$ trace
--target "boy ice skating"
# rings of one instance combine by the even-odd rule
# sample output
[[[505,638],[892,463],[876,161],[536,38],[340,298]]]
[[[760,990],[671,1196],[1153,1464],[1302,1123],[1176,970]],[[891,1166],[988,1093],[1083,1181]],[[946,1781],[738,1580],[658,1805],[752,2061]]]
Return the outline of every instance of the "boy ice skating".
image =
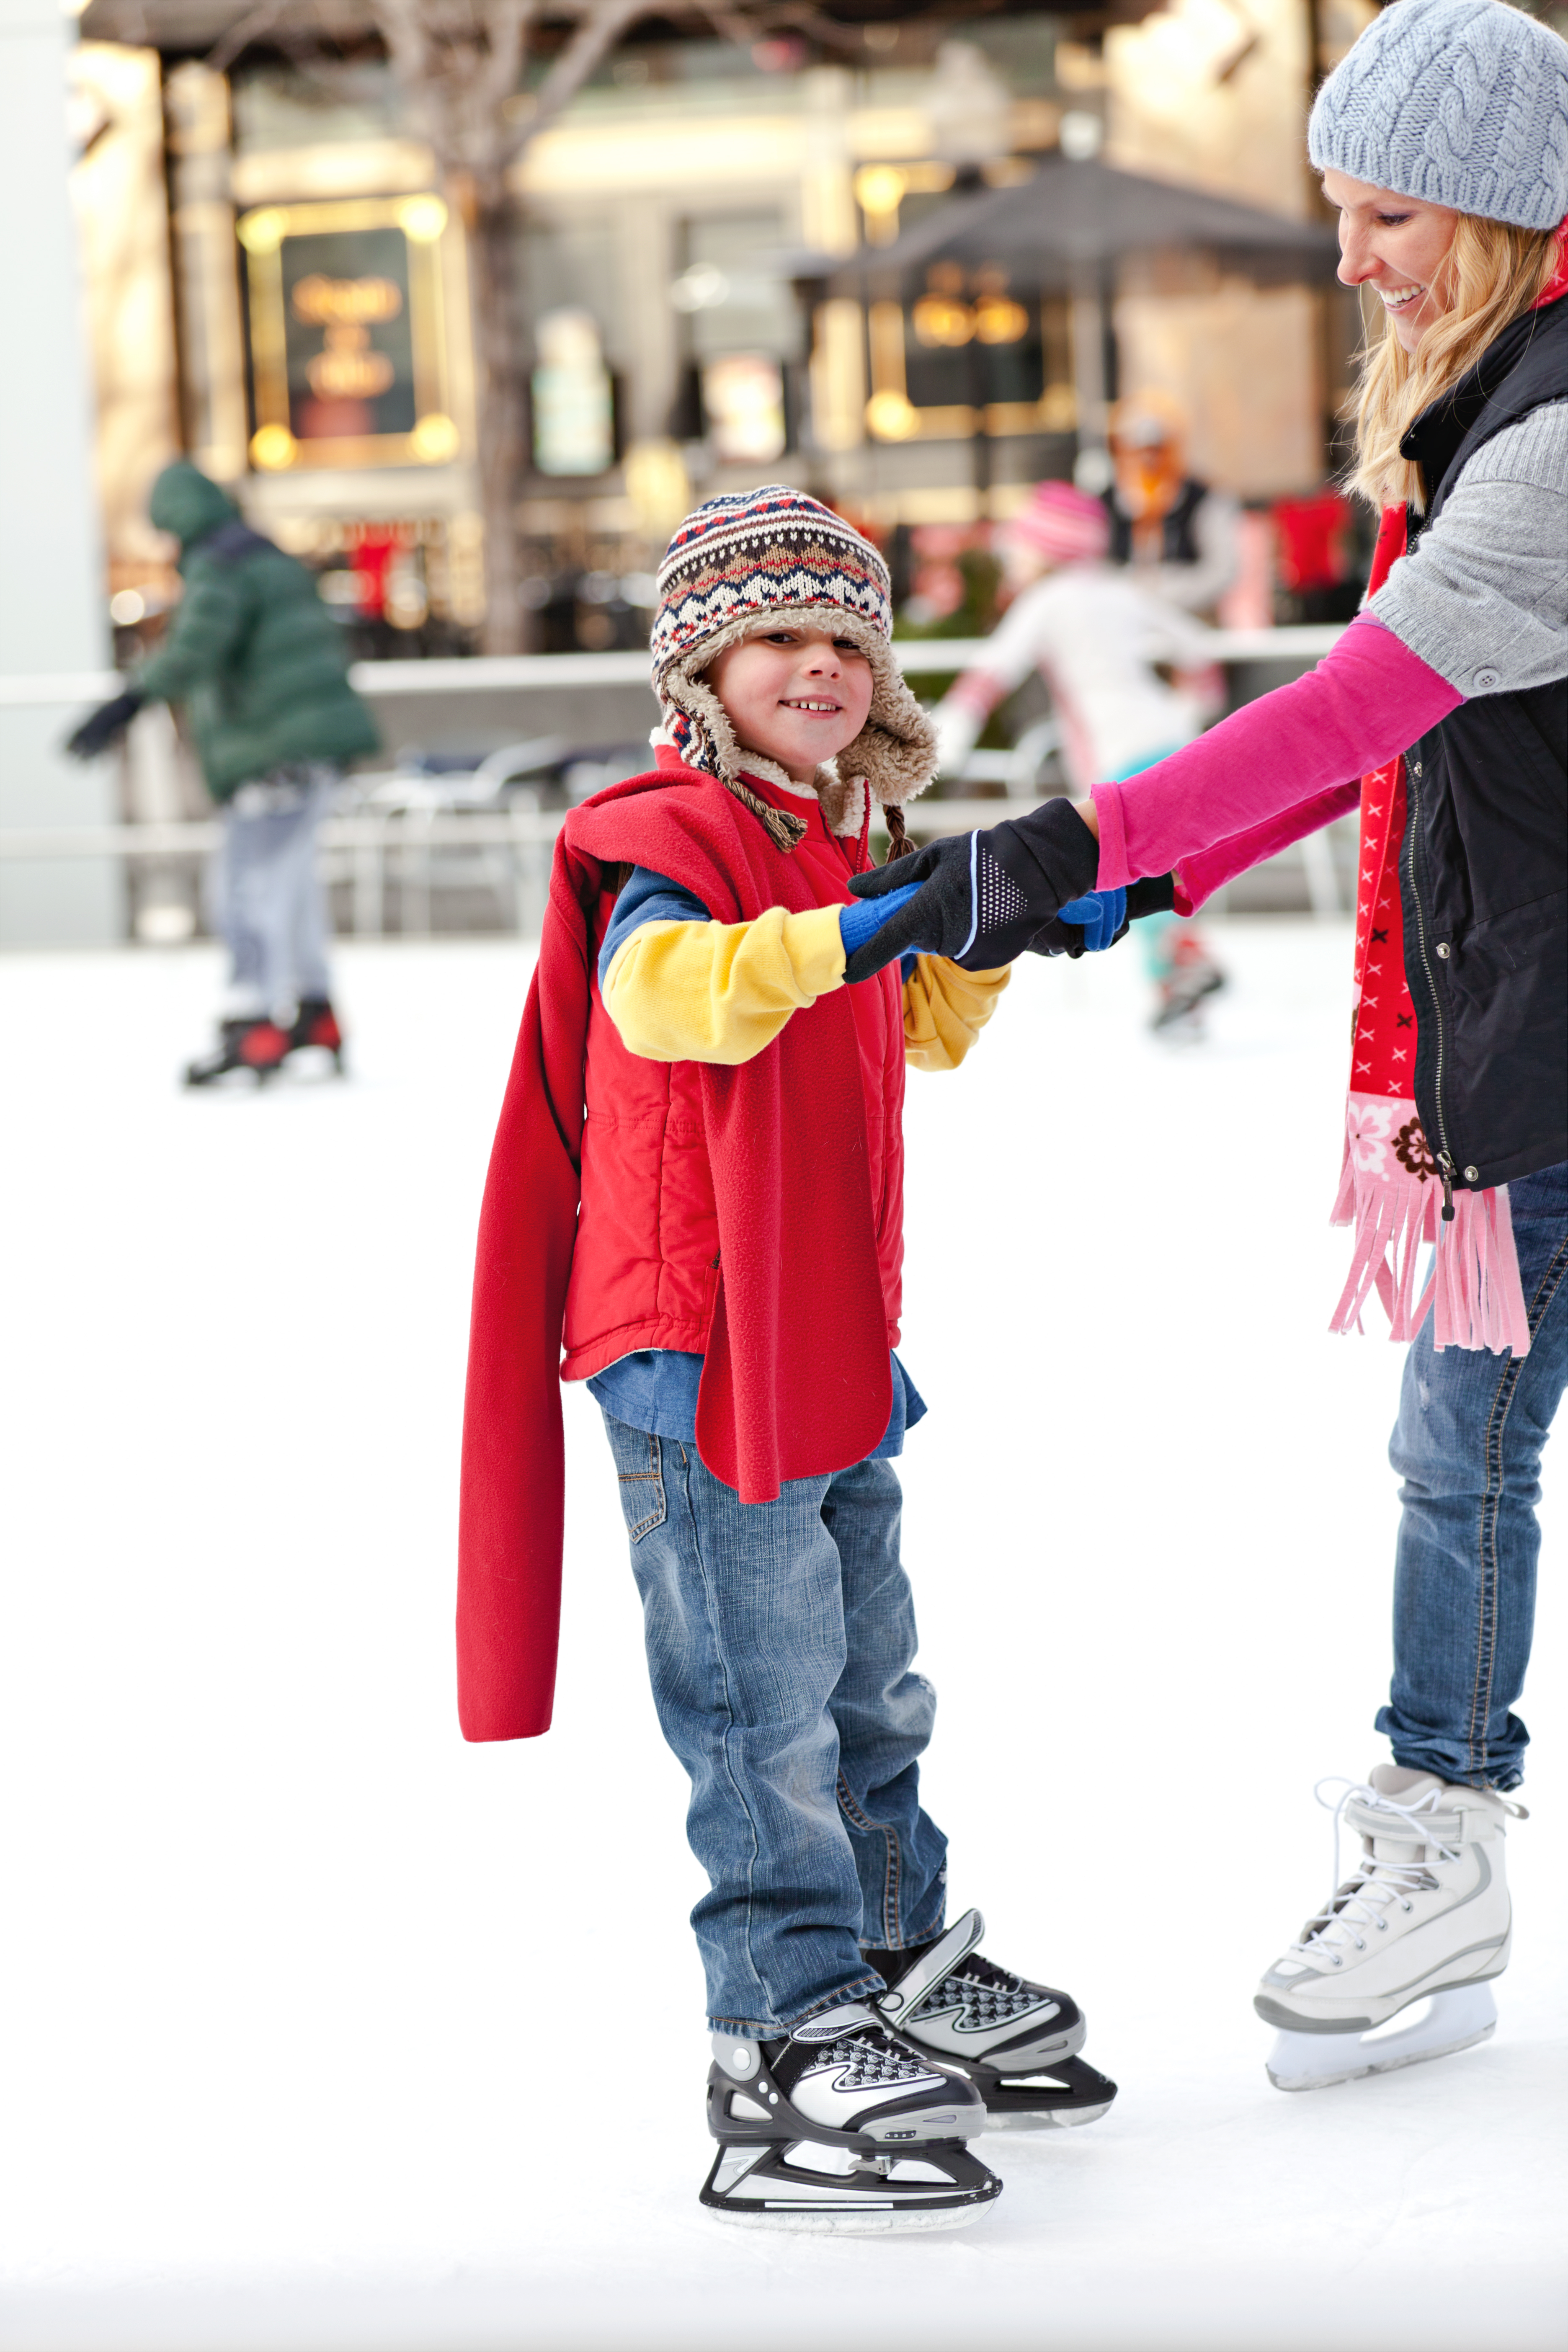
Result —
[[[934,735],[892,661],[888,572],[861,535],[810,498],[776,487],[710,501],[678,530],[661,570],[653,671],[664,717],[654,772],[613,787],[568,816],[556,853],[545,928],[488,1180],[479,1245],[465,1436],[458,1644],[462,1727],[475,1740],[533,1736],[549,1727],[563,1528],[560,1379],[586,1380],[603,1410],[625,1509],[660,1727],[691,1778],[689,1837],[710,1883],[694,1915],[714,2041],[708,2116],[720,2147],[702,2200],[730,2217],[798,2228],[950,2228],[974,2218],[1001,2185],[964,2146],[989,2122],[1090,2121],[1115,2089],[1077,2057],[1086,2028],[1070,1999],[983,1960],[977,1912],[944,1928],[945,1840],[918,1801],[934,1695],[919,1674],[893,1459],[924,1407],[893,1350],[899,1338],[904,1063],[955,1067],[991,1013],[1005,975],[913,952],[867,984],[846,986],[846,964],[900,900],[858,908],[848,879],[868,867],[872,799],[902,841],[901,804],[931,780]]]

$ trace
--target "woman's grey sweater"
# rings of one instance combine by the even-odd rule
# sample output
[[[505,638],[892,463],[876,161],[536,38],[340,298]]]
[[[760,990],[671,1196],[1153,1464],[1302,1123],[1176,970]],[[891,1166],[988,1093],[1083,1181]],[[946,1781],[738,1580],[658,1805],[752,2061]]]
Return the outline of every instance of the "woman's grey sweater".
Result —
[[[1366,609],[1466,698],[1531,688],[1568,675],[1568,400],[1543,404],[1484,444],[1465,466],[1436,520],[1423,532],[1413,554],[1399,561]]]

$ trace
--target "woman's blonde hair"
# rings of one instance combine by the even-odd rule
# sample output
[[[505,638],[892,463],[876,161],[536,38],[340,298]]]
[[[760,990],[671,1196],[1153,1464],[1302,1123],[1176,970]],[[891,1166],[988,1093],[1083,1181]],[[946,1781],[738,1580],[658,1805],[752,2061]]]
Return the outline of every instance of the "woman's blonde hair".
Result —
[[[1392,317],[1385,318],[1384,337],[1363,347],[1363,373],[1355,399],[1356,463],[1346,486],[1378,507],[1408,503],[1423,510],[1427,489],[1418,467],[1400,456],[1399,442],[1417,415],[1465,375],[1500,331],[1536,302],[1553,276],[1560,251],[1557,229],[1531,230],[1478,215],[1460,214],[1436,290],[1445,299],[1444,314],[1425,331],[1415,354],[1407,353],[1398,341]]]

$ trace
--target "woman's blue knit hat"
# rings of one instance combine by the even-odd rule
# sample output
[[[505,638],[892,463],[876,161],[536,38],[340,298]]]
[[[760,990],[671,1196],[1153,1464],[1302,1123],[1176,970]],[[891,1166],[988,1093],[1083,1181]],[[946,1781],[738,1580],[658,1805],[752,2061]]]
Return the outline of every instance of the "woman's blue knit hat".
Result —
[[[1311,164],[1427,202],[1532,229],[1555,228],[1568,213],[1568,44],[1545,25],[1502,0],[1391,0],[1319,90],[1309,125]]]

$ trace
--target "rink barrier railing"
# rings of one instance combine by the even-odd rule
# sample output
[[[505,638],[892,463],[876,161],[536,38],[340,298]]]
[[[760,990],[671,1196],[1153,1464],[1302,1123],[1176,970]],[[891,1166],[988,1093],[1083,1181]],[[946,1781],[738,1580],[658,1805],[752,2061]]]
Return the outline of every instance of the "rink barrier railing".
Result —
[[[504,926],[530,935],[542,918],[551,848],[565,812],[516,809],[457,813],[421,811],[343,815],[325,820],[319,835],[325,879],[349,885],[350,929],[356,936],[385,933],[389,885],[398,891],[398,935],[429,935],[434,890],[465,885],[492,891]],[[637,685],[648,678],[645,651],[355,664],[350,679],[368,698]],[[216,849],[223,829],[216,819],[0,828],[0,862],[112,857],[138,862],[200,860]],[[1229,667],[1314,661],[1329,651],[1342,632],[1337,625],[1210,632],[1207,648],[1215,663]],[[0,677],[0,709],[52,708],[72,712],[121,691],[126,680],[115,671]],[[966,831],[1042,806],[1040,799],[965,799],[913,803],[905,814],[909,832],[920,837]],[[905,673],[928,676],[962,670],[984,656],[984,638],[897,641],[894,650]],[[1337,914],[1343,903],[1329,840],[1322,835],[1299,845],[1310,904],[1319,915]]]
[[[520,810],[467,814],[425,811],[327,818],[319,828],[318,844],[323,881],[348,884],[348,936],[387,937],[389,885],[397,890],[398,938],[431,937],[434,892],[458,886],[488,890],[496,901],[500,929],[525,937],[536,937],[542,921],[552,845],[568,812]],[[220,845],[223,826],[216,819],[193,821],[0,830],[0,860],[115,856],[153,866],[204,859]],[[906,822],[914,835],[963,831],[1042,805],[1038,800],[992,801],[942,802],[908,810]]]
[[[647,652],[637,651],[358,663],[349,670],[353,685],[371,700],[413,694],[554,688],[646,683],[649,673]],[[1316,660],[1327,653],[1343,632],[1338,625],[1210,631],[1205,649],[1214,662],[1226,666]],[[116,672],[105,671],[0,677],[0,707],[72,706],[105,699],[121,690],[127,680]],[[901,670],[912,675],[960,671],[982,658],[988,641],[981,638],[897,640],[893,648]]]
[[[327,818],[318,834],[324,880],[350,886],[349,933],[360,937],[386,936],[389,884],[398,888],[398,937],[430,936],[433,891],[458,882],[488,888],[496,896],[503,927],[527,937],[538,934],[548,886],[549,854],[567,812],[521,811],[470,814],[429,812]],[[219,821],[212,820],[51,828],[0,829],[0,861],[107,856],[166,863],[204,859],[216,849],[223,835]],[[973,799],[913,803],[904,812],[907,828],[917,838],[959,833],[1027,813],[1045,804],[1040,799]],[[1328,832],[1310,836],[1296,846],[1312,913],[1324,918],[1340,915],[1350,901],[1341,884]],[[443,875],[436,860],[440,853],[468,852],[465,871]]]

